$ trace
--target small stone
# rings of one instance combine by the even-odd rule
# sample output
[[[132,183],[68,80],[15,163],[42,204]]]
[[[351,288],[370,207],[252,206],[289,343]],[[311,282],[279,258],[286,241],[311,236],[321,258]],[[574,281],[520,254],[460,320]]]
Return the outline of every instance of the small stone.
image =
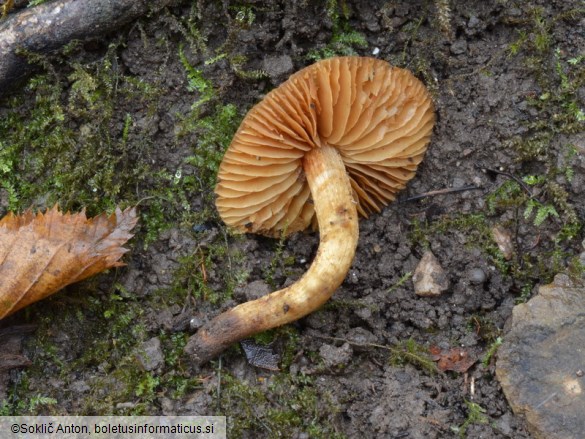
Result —
[[[321,347],[319,351],[320,355],[323,360],[326,367],[335,367],[344,366],[348,364],[353,354],[353,351],[349,343],[344,343],[340,348],[330,345],[325,344]]]
[[[469,28],[473,28],[477,26],[480,22],[480,21],[476,16],[472,15],[469,20],[468,22],[468,26]]]
[[[77,393],[84,393],[90,390],[90,386],[84,381],[82,380],[78,380],[80,381],[74,381],[69,387],[70,390]]]
[[[287,55],[282,55],[280,56],[269,56],[264,58],[263,62],[262,69],[266,72],[273,82],[280,82],[284,78],[290,76],[290,75],[294,69],[294,66],[291,58]]]
[[[136,407],[136,403],[132,402],[124,402],[116,404],[116,409],[120,410],[127,409],[134,409],[132,408]]]
[[[505,413],[505,414],[500,417],[500,418],[496,420],[496,425],[499,431],[508,437],[511,437],[513,431],[511,426],[512,422],[511,414],[509,413]]]
[[[451,186],[454,188],[462,188],[466,186],[466,180],[462,178],[458,177],[455,177],[452,182]]]
[[[468,278],[471,284],[479,285],[485,282],[487,278],[486,273],[480,268],[475,268],[469,271]]]
[[[201,318],[197,316],[193,316],[189,321],[189,327],[191,331],[194,331],[202,327],[204,323],[202,319]]]
[[[450,50],[453,55],[457,55],[464,54],[467,50],[467,43],[465,40],[461,39],[462,40],[458,40],[452,44]]]
[[[136,353],[136,357],[143,369],[147,371],[151,371],[156,369],[162,365],[164,361],[164,356],[161,345],[161,340],[157,337],[152,338],[143,343]]]
[[[247,301],[252,301],[260,298],[272,292],[272,288],[268,284],[262,280],[257,280],[247,284],[244,288],[244,294]]]
[[[163,415],[168,416],[175,414],[176,410],[175,411],[174,403],[172,399],[165,397],[158,399],[163,413]]]
[[[439,262],[431,251],[426,251],[416,268],[413,276],[413,280],[415,293],[420,296],[438,296],[448,289],[449,285],[448,279]]]
[[[167,308],[160,310],[155,314],[155,318],[158,325],[159,326],[166,330],[168,330],[172,329],[172,322],[173,316],[171,312],[168,308]]]
[[[371,349],[368,345],[380,343],[379,339],[373,333],[362,327],[355,327],[348,330],[344,338],[352,343],[352,349],[357,352],[358,351],[367,351]]]

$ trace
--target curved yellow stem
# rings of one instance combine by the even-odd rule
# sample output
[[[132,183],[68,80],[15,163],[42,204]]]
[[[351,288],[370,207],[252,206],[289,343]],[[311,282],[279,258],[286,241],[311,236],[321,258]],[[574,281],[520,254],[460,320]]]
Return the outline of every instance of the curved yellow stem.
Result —
[[[320,242],[316,257],[309,269],[297,282],[290,286],[253,301],[242,304],[221,314],[202,327],[187,343],[185,351],[193,356],[196,363],[204,363],[216,356],[233,343],[257,333],[292,322],[314,311],[326,302],[344,280],[353,260],[358,238],[358,218],[350,183],[342,160],[335,148],[325,145],[310,151],[304,158],[304,171],[311,191],[320,231]]]

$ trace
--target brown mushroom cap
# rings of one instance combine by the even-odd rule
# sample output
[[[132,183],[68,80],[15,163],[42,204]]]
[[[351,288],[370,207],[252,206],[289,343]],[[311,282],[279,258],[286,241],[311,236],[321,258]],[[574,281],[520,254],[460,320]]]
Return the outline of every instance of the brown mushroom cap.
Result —
[[[233,139],[220,167],[216,189],[218,210],[225,223],[243,232],[253,232],[271,236],[303,230],[313,221],[314,213],[310,191],[303,172],[303,158],[306,152],[325,144],[335,147],[344,161],[359,212],[363,217],[379,209],[395,198],[395,194],[413,177],[427,147],[435,119],[432,101],[424,85],[409,72],[377,59],[361,57],[340,57],[320,61],[297,72],[249,111]]]

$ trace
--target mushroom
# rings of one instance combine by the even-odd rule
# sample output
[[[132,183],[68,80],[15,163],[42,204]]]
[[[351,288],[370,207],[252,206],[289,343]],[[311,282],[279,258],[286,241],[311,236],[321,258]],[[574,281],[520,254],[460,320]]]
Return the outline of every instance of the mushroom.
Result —
[[[427,89],[409,71],[391,66],[385,61],[364,57],[338,57],[320,61],[297,72],[249,111],[234,137],[221,163],[218,176],[216,206],[224,222],[240,232],[251,232],[276,237],[306,229],[311,224],[318,225],[320,240],[318,251],[308,271],[294,284],[256,300],[241,304],[215,317],[190,338],[185,349],[200,364],[212,359],[232,343],[262,331],[294,321],[312,312],[325,303],[342,283],[352,263],[358,240],[358,214],[364,217],[381,210],[413,176],[426,150],[434,123],[434,108]]]

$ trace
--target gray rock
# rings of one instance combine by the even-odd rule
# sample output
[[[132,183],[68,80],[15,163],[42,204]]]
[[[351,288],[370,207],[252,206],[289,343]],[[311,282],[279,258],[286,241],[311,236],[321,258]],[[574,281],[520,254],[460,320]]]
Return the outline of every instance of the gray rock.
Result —
[[[454,42],[451,46],[450,50],[453,55],[457,55],[464,54],[467,50],[467,43],[465,40],[461,39]]]
[[[257,280],[247,284],[244,288],[244,293],[246,300],[250,301],[255,300],[268,294],[272,292],[272,288],[268,284],[262,280]]]
[[[132,402],[124,402],[116,404],[116,409],[121,410],[128,409],[132,409],[136,407],[136,403]]]
[[[479,19],[476,16],[472,15],[468,21],[468,24],[467,24],[469,28],[474,28],[480,24],[481,23]]]
[[[585,361],[585,287],[571,284],[567,276],[558,275],[552,284],[540,287],[537,295],[526,303],[516,306],[513,311],[511,328],[498,352],[496,373],[505,394],[514,412],[525,417],[534,437],[538,439],[581,439],[585,430],[585,379],[579,371],[584,369]]]
[[[90,386],[84,381],[82,380],[72,382],[69,387],[71,391],[75,392],[76,393],[84,393],[90,390]]]
[[[164,360],[164,356],[161,345],[161,340],[157,337],[155,337],[149,340],[148,340],[142,344],[136,353],[136,358],[144,370],[149,371],[155,370],[163,364]]]
[[[266,57],[263,61],[262,68],[268,75],[274,83],[280,83],[290,75],[294,69],[294,64],[293,66],[292,59],[287,55],[283,55],[279,56],[270,56]]]
[[[355,327],[348,330],[345,336],[345,338],[354,343],[361,345],[375,344],[379,344],[380,342],[377,337],[373,333],[362,327]],[[355,346],[356,350],[359,350],[358,346]]]
[[[481,284],[485,282],[487,278],[486,273],[480,268],[474,268],[469,271],[468,276],[470,283],[477,285]]]
[[[194,331],[198,329],[203,326],[204,322],[202,318],[199,316],[193,316],[189,321],[189,329],[192,331]]]
[[[326,367],[333,367],[344,366],[348,364],[352,357],[353,351],[349,343],[344,343],[340,348],[330,345],[325,344],[318,350],[323,360]]]

